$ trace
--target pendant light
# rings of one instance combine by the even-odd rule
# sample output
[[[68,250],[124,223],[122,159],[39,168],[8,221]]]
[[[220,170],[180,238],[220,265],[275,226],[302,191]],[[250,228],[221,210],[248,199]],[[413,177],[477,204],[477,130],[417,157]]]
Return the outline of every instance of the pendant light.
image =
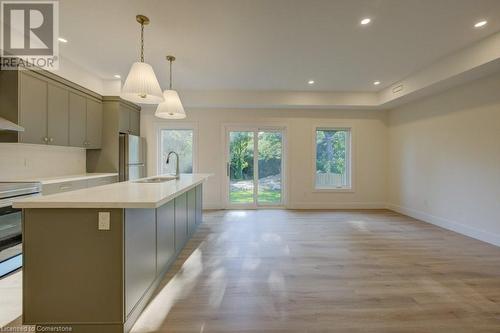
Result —
[[[150,21],[149,18],[143,15],[137,15],[136,20],[141,26],[140,62],[134,62],[126,79],[122,89],[121,97],[132,102],[142,104],[158,104],[164,100],[161,89],[153,69],[152,66],[144,62],[144,25],[148,25]]]
[[[169,88],[163,92],[164,102],[160,103],[157,108],[155,114],[156,117],[167,119],[181,119],[186,118],[186,114],[183,107],[182,103],[177,92],[172,89],[172,63],[176,58],[170,55],[165,58],[169,61],[169,71],[170,81]]]

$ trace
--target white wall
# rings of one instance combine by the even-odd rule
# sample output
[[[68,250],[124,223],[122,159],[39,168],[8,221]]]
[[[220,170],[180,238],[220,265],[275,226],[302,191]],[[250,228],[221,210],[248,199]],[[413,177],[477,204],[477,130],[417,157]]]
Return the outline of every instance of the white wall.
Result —
[[[198,128],[198,152],[195,158],[198,162],[198,172],[214,173],[205,186],[204,200],[208,208],[220,208],[224,206],[223,185],[225,174],[223,153],[224,145],[222,130],[225,124],[268,124],[281,125],[287,128],[288,149],[287,154],[288,175],[287,179],[288,199],[287,207],[292,208],[380,208],[385,207],[386,199],[387,127],[385,111],[327,110],[264,110],[234,109],[188,109],[186,122],[193,122]],[[355,191],[351,193],[334,193],[314,192],[313,187],[313,133],[314,125],[326,126],[331,125],[353,126],[355,133],[355,146],[356,150],[354,179],[355,183]],[[148,175],[156,174],[157,155],[155,123],[159,121],[154,115],[151,108],[144,108],[141,114],[141,130],[148,143]],[[169,121],[174,124],[179,121]]]
[[[53,73],[99,94],[107,96],[116,96],[120,94],[121,88],[121,81],[118,79],[103,79],[97,74],[87,69],[80,66],[64,56],[60,56],[59,67],[57,70],[52,70]]]
[[[12,143],[0,143],[0,181],[31,179],[85,173],[86,165],[86,156],[85,149],[70,147],[65,147]]]
[[[500,73],[453,89],[439,95],[392,110],[389,114],[389,208],[495,244],[500,245]]]

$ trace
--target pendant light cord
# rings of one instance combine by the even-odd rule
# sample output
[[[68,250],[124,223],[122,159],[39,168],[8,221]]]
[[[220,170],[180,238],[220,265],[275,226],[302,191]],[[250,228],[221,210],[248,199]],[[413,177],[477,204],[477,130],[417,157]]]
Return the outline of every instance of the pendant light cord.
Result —
[[[141,47],[140,45],[141,51],[141,55],[140,60],[141,58],[141,62],[144,62],[144,25],[145,24],[141,23]]]
[[[170,75],[170,79],[169,90],[172,90],[172,60],[169,61],[170,73],[169,73]]]

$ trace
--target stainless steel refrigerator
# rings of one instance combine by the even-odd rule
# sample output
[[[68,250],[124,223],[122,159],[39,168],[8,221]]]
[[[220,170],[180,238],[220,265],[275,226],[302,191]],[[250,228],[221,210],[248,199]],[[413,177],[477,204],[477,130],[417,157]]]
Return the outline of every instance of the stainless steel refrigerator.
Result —
[[[137,136],[128,134],[120,133],[119,144],[119,181],[124,181],[137,179],[146,177],[146,142],[144,138]]]

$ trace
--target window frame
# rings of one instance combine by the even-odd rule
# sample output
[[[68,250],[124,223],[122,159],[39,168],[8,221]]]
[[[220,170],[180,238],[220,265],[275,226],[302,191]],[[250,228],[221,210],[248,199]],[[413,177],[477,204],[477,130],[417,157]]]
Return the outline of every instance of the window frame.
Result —
[[[284,207],[288,207],[290,195],[289,177],[290,173],[290,165],[288,157],[289,123],[285,122],[265,121],[263,122],[226,122],[221,124],[221,142],[223,142],[221,152],[224,157],[221,166],[220,171],[223,176],[223,180],[221,183],[221,192],[223,196],[224,208],[227,209],[255,209],[259,208],[272,209],[279,209]],[[229,142],[227,139],[228,131],[244,131],[249,129],[254,130],[276,130],[281,131],[283,136],[282,139],[282,184],[283,188],[281,205],[246,206],[242,206],[230,203],[229,196],[229,177],[227,177],[227,164],[229,161]]]
[[[162,160],[160,156],[161,150],[162,150],[161,133],[162,130],[191,130],[193,133],[193,151],[192,149],[193,159],[192,163],[193,165],[193,173],[198,173],[198,127],[197,123],[190,122],[168,123],[158,122],[156,125],[156,147],[157,145],[155,160],[156,158],[156,175],[160,175],[162,164]]]
[[[312,143],[313,147],[312,152],[313,152],[312,159],[312,184],[313,192],[327,192],[350,193],[356,192],[355,191],[355,127],[351,124],[335,122],[335,123],[326,121],[314,125],[312,132]],[[349,143],[346,153],[347,156],[346,171],[348,175],[349,182],[349,186],[345,187],[318,187],[316,183],[317,149],[316,139],[318,130],[340,130],[349,131],[348,139]]]

